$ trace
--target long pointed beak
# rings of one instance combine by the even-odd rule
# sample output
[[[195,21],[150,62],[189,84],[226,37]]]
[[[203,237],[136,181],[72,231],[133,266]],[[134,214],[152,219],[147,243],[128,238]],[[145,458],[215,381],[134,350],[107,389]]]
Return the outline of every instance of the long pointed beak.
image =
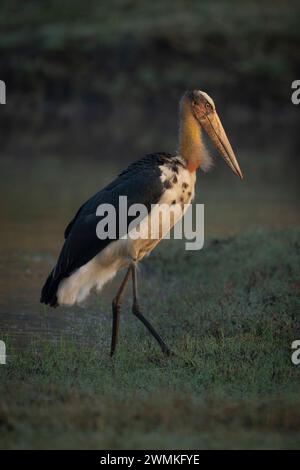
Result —
[[[226,134],[219,117],[215,110],[214,112],[202,118],[200,122],[202,126],[212,141],[227,164],[232,170],[236,175],[243,179],[243,176],[236,158],[232,148]]]

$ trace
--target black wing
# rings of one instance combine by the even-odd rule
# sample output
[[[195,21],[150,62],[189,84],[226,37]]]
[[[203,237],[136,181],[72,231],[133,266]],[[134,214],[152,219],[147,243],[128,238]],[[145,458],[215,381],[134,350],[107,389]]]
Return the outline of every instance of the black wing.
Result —
[[[111,183],[88,200],[79,210],[74,218],[67,227],[65,231],[66,239],[57,262],[56,266],[49,276],[42,291],[41,302],[48,303],[51,305],[56,305],[56,292],[60,281],[85,264],[93,258],[107,246],[112,240],[108,239],[102,240],[97,237],[96,232],[96,227],[101,218],[100,216],[96,216],[97,207],[101,204],[112,204],[115,208],[118,221],[119,196],[127,196],[128,207],[134,203],[140,203],[145,205],[150,212],[151,204],[156,204],[159,200],[164,190],[164,186],[160,179],[161,172],[159,166],[165,164],[172,164],[172,155],[159,153],[148,155],[132,164]]]

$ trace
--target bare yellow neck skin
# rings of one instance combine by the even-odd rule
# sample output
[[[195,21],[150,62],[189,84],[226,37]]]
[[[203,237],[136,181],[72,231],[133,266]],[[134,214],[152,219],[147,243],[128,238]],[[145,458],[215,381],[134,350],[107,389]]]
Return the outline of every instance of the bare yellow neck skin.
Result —
[[[190,111],[183,109],[181,113],[180,122],[179,147],[178,151],[180,155],[184,158],[187,163],[187,167],[190,172],[194,172],[201,164],[201,156],[204,151],[203,145],[201,137],[201,132],[200,127],[198,123]]]

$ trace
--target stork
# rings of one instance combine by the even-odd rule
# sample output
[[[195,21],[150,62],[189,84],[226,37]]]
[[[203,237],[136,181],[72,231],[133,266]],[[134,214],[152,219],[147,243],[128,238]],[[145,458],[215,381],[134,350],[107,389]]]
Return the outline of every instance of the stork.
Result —
[[[193,201],[197,169],[208,170],[211,165],[211,158],[207,152],[203,143],[203,129],[233,172],[242,179],[242,173],[217,113],[213,100],[204,91],[194,90],[185,93],[181,99],[179,111],[180,122],[178,151],[174,154],[162,153],[149,154],[134,162],[112,182],[89,199],[80,208],[65,230],[65,240],[56,265],[48,276],[41,293],[41,302],[53,307],[62,306],[70,306],[82,302],[90,293],[94,287],[99,292],[105,283],[112,279],[121,268],[126,268],[126,274],[112,303],[112,334],[110,355],[115,353],[118,335],[121,303],[125,288],[130,277],[132,277],[133,293],[132,313],[142,322],[159,344],[164,354],[171,355],[170,349],[142,313],[139,304],[137,288],[137,264],[144,256],[149,254],[171,227],[162,228],[159,238],[153,239],[121,237],[117,239],[99,239],[96,233],[96,228],[101,216],[97,215],[97,208],[102,204],[112,204],[118,212],[118,200],[120,196],[126,196],[129,204],[143,203],[149,210],[144,222],[148,223],[151,211],[163,204],[171,205],[175,204],[179,207],[171,225],[175,224],[183,215],[187,206]]]

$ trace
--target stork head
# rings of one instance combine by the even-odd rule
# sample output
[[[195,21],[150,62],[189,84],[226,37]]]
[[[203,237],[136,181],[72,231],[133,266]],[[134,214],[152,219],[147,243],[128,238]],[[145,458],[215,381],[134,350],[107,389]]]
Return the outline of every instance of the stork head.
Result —
[[[205,92],[197,90],[185,92],[182,102],[182,107],[189,110],[198,123],[204,130],[207,134],[227,164],[237,176],[239,176],[242,180],[243,176],[236,158],[216,110],[215,105],[211,97],[206,94]]]

